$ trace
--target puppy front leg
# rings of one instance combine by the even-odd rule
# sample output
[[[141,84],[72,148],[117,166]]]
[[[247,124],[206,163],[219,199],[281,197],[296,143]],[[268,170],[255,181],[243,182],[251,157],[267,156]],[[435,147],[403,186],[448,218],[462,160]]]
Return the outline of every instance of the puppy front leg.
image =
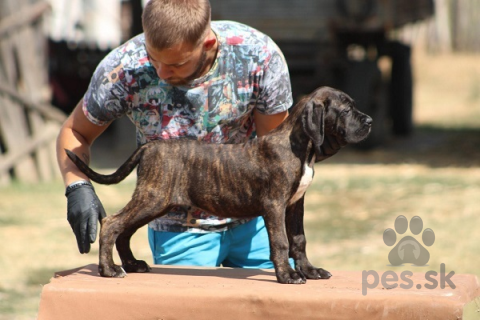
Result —
[[[276,276],[279,283],[286,284],[302,284],[306,282],[305,277],[300,273],[294,270],[290,265],[288,259],[288,246],[289,248],[285,227],[284,210],[278,210],[277,212],[273,211],[270,211],[264,215],[265,223],[269,237],[270,249],[270,257],[275,267]]]
[[[306,254],[306,238],[304,232],[304,196],[294,204],[288,207],[286,211],[286,226],[287,234],[290,245],[289,255],[294,259],[296,270],[304,275],[308,279],[329,279],[332,275],[328,271],[321,268],[314,267],[309,261]]]

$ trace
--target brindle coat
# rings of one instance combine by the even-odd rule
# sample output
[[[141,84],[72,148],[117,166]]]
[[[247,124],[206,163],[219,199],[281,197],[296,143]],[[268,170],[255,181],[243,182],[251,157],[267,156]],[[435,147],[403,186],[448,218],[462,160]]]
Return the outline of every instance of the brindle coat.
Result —
[[[92,180],[102,184],[120,183],[138,164],[137,186],[129,203],[116,214],[103,219],[100,234],[100,250],[99,273],[105,277],[125,277],[125,272],[147,272],[151,269],[145,262],[135,259],[130,248],[130,239],[137,229],[154,219],[163,215],[176,205],[194,206],[218,216],[239,217],[263,216],[269,237],[271,253],[270,257],[274,264],[277,280],[281,283],[305,283],[307,279],[331,278],[329,271],[312,266],[307,258],[303,221],[305,192],[312,180],[314,163],[331,156],[348,143],[356,143],[366,138],[371,129],[372,119],[355,108],[353,100],[346,93],[327,87],[321,87],[303,99],[293,108],[289,117],[277,128],[265,136],[240,144],[212,144],[186,139],[152,141],[138,148],[116,172],[110,175],[101,175],[93,171],[72,152],[66,149],[69,158]],[[114,264],[112,252],[115,243],[124,268]],[[295,270],[288,263],[289,256],[295,260]]]

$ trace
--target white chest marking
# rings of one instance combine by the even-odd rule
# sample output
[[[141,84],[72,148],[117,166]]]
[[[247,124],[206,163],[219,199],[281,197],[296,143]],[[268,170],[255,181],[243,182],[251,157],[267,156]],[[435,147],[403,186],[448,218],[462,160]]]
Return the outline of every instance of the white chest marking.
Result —
[[[290,204],[292,204],[299,200],[304,194],[311,183],[313,179],[313,172],[314,174],[313,168],[306,163],[304,165],[304,173],[302,176],[297,190],[291,199],[289,203]],[[313,167],[313,162],[312,165]]]

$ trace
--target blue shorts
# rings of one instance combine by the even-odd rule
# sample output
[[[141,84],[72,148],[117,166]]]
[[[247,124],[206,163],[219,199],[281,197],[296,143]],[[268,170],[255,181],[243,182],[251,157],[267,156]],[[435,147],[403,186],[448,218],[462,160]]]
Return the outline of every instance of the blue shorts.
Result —
[[[157,232],[148,227],[148,234],[150,246],[155,264],[166,265],[179,265],[217,267],[221,265],[225,267],[254,268],[270,269],[274,268],[273,264],[270,260],[270,250],[267,231],[262,217],[258,217],[248,222],[223,232],[205,233],[205,234],[182,232],[184,233],[168,232]]]

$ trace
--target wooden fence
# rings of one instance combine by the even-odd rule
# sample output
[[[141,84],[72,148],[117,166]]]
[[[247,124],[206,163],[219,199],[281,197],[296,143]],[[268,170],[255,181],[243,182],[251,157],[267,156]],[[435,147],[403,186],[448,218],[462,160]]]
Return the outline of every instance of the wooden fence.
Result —
[[[457,52],[480,53],[480,1],[476,0],[435,0],[435,16],[433,20],[428,23],[426,31],[427,40],[426,38],[427,49],[431,52]]]
[[[50,8],[48,2],[44,0],[35,1],[27,0],[0,0],[0,185],[8,184],[14,180],[32,183],[51,180],[59,176],[55,156],[55,139],[61,124],[65,119],[65,115],[60,111],[49,104],[51,96],[48,78],[47,38],[43,24],[43,18]]]

